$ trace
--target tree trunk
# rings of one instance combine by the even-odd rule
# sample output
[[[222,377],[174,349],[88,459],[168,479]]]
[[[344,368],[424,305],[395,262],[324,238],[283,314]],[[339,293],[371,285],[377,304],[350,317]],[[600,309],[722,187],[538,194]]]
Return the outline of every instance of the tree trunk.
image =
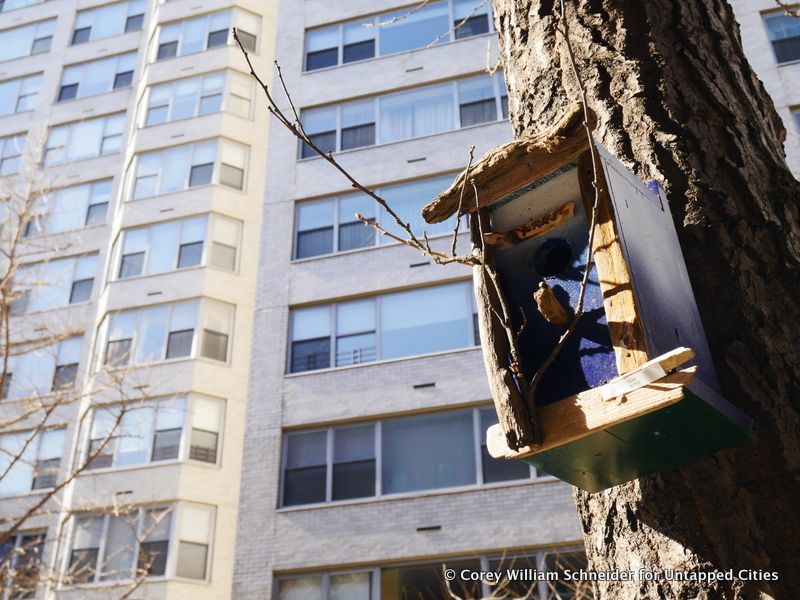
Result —
[[[800,313],[795,295],[800,289],[800,185],[786,168],[782,144],[785,134],[771,100],[745,60],[733,10],[722,0],[567,0],[567,24],[591,108],[599,118],[595,138],[643,179],[659,179],[667,193],[725,397],[754,418],[759,438],[755,444],[714,455],[682,468],[647,477],[597,494],[574,493],[592,570],[734,570],[735,580],[712,583],[657,581],[603,582],[595,591],[600,600],[680,598],[795,598],[800,588],[800,364],[794,345],[800,342]],[[560,8],[558,0],[494,0],[503,64],[509,89],[511,119],[517,136],[534,134],[553,125],[579,93],[562,37],[556,30]],[[742,571],[778,572],[779,581],[749,580]]]

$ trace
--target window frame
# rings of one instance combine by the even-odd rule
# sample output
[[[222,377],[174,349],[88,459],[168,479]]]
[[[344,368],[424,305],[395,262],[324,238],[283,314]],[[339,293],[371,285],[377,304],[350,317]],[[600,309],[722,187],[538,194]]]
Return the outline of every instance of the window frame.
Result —
[[[0,572],[8,574],[5,579],[0,578],[0,598],[35,598],[40,581],[39,577],[48,541],[46,528],[37,528],[30,530],[23,530],[11,535],[10,540],[10,552],[6,557],[0,556]],[[8,575],[9,571],[16,570],[23,555],[17,551],[24,548],[25,538],[38,538],[34,545],[39,547],[36,550],[36,575],[30,589],[22,590],[16,593],[23,595],[10,594],[6,596],[2,591],[7,589],[13,590],[12,582],[19,584],[18,577],[14,578]],[[7,556],[9,560],[4,560]]]
[[[0,30],[0,43],[5,43],[6,41],[2,39],[4,33],[18,30],[27,29],[31,29],[30,43],[27,52],[23,54],[13,56],[6,59],[0,59],[0,64],[22,59],[36,55],[50,52],[52,45],[52,40],[57,18],[51,17],[28,23],[17,25]],[[37,47],[43,40],[47,40],[47,48],[41,48]],[[40,31],[40,26],[43,26],[44,31]]]
[[[417,288],[389,291],[379,294],[355,298],[343,301],[324,303],[312,306],[290,307],[290,313],[288,321],[285,376],[296,376],[335,369],[347,368],[379,363],[386,361],[405,360],[416,357],[447,352],[455,352],[473,348],[480,345],[474,343],[478,338],[474,329],[477,309],[470,280],[462,280],[453,282],[441,283]],[[381,357],[381,337],[382,333],[381,312],[381,301],[384,297],[406,292],[423,291],[430,291],[439,288],[453,287],[458,285],[463,286],[467,304],[472,310],[468,323],[467,331],[468,345],[456,348],[385,358]],[[373,300],[375,309],[374,317],[375,331],[375,359],[362,361],[336,367],[336,343],[339,337],[337,333],[337,310],[340,305]],[[298,310],[302,310],[307,308],[328,308],[329,314],[329,333],[326,337],[329,341],[329,359],[327,367],[294,371],[292,367],[293,348],[294,342],[299,342],[325,339],[323,337],[294,340],[293,335],[295,321]]]
[[[64,446],[66,441],[67,426],[49,427],[38,430],[8,431],[0,435],[0,439],[7,436],[25,436],[23,453],[31,449],[31,457],[20,456],[5,475],[10,476],[14,467],[29,460],[31,461],[31,472],[26,491],[20,493],[0,494],[0,500],[43,493],[53,489],[58,484],[66,452]],[[44,444],[44,437],[51,433],[59,433],[62,437],[61,453],[56,457],[43,460],[42,455]],[[41,463],[58,460],[58,465],[51,467],[54,472],[52,485],[36,486],[37,481],[42,475],[39,471]]]
[[[776,66],[792,65],[800,62],[800,23],[797,23],[798,31],[796,35],[785,37],[775,37],[769,25],[769,21],[774,21],[786,19],[790,22],[798,22],[797,18],[788,15],[783,11],[777,10],[773,10],[768,12],[762,12],[761,17],[766,36],[769,42]],[[798,57],[787,60],[780,60],[776,48],[776,43],[786,40],[795,40],[798,46]]]
[[[42,167],[49,167],[110,156],[121,152],[121,143],[127,122],[125,111],[98,116],[82,121],[71,121],[50,126],[41,161]],[[73,157],[66,155],[78,126],[102,120],[102,128],[98,142],[98,153]],[[63,144],[50,146],[51,137],[56,130],[65,130]],[[107,142],[115,137],[120,143],[120,147],[108,151],[104,148]],[[119,134],[109,132],[110,125],[118,120],[121,122]],[[59,152],[63,153],[58,160],[47,159],[49,152]]]
[[[77,517],[102,518],[102,522],[92,577],[91,581],[59,582],[57,588],[62,589],[96,587],[112,585],[134,580],[133,570],[138,567],[142,546],[146,539],[143,535],[143,525],[149,512],[164,510],[170,519],[167,541],[167,551],[164,574],[146,576],[146,581],[151,582],[173,580],[200,583],[210,582],[213,552],[215,548],[217,519],[217,506],[209,504],[193,502],[178,501],[169,503],[140,504],[126,507],[131,513],[136,512],[135,547],[132,553],[131,576],[127,577],[103,579],[109,528],[113,511],[96,511],[89,510],[72,512],[69,517],[66,549],[61,560],[60,573],[68,574],[75,549]],[[205,568],[205,577],[201,579],[190,578],[176,575],[180,542],[180,523],[186,507],[199,508],[209,514],[209,527]]]
[[[69,45],[72,46],[113,37],[136,31],[141,31],[142,27],[138,29],[129,31],[126,28],[128,20],[133,17],[142,17],[142,25],[146,14],[146,3],[142,1],[132,0],[124,0],[92,7],[77,11],[74,18],[72,25]],[[121,27],[117,27],[118,31],[102,37],[94,37],[92,35],[97,19],[97,15],[107,19],[107,15],[108,11],[119,5],[126,5],[124,16],[120,21]],[[85,14],[95,15],[92,20],[92,25],[80,27],[76,27],[79,19]],[[84,39],[76,39],[77,31],[89,31]],[[133,12],[131,11],[141,5],[143,12]]]
[[[278,504],[278,510],[293,510],[308,507],[347,503],[376,501],[385,498],[409,497],[435,493],[449,493],[460,490],[468,491],[484,487],[500,487],[554,479],[550,474],[539,475],[536,468],[529,465],[529,476],[525,478],[511,479],[494,482],[485,482],[483,474],[484,469],[482,451],[482,447],[485,443],[485,433],[482,429],[481,420],[481,411],[488,409],[494,410],[494,406],[483,404],[472,407],[440,410],[409,415],[388,416],[365,422],[341,424],[315,428],[286,430],[282,433],[281,446],[280,477]],[[384,492],[382,478],[383,456],[382,447],[384,422],[416,416],[433,415],[443,415],[466,411],[471,411],[475,466],[474,483],[463,485],[428,488],[418,490],[395,492]],[[333,469],[336,464],[334,453],[335,431],[365,426],[373,426],[375,475],[374,480],[375,494],[340,500],[333,500]],[[325,481],[325,500],[321,502],[286,504],[285,499],[289,438],[294,435],[299,435],[326,432]]]
[[[488,14],[483,12],[476,12],[472,17],[487,14],[488,28],[487,32],[465,37],[457,37],[456,25],[462,21],[468,22],[469,17],[456,21],[455,12],[456,0],[438,0],[430,4],[436,4],[440,1],[447,4],[448,28],[426,44],[416,47],[398,51],[381,53],[381,33],[383,28],[380,24],[386,22],[399,12],[413,9],[413,6],[401,7],[337,23],[327,24],[305,29],[303,40],[303,51],[302,72],[307,73],[344,66],[350,64],[389,56],[393,56],[424,49],[433,45],[437,46],[467,39],[478,38],[496,33],[494,26],[493,13],[490,6]],[[309,33],[333,28],[337,30],[336,35],[338,42],[337,46],[323,49],[314,52],[320,52],[336,49],[337,63],[314,69],[308,69],[308,45]],[[374,36],[370,38],[373,42],[373,56],[344,62],[345,38],[344,33],[347,26],[371,23],[370,29],[374,32]],[[364,41],[347,44],[350,46],[365,42]]]
[[[358,100],[348,100],[337,103],[303,108],[300,112],[301,122],[309,113],[332,109],[334,116],[334,129],[307,134],[313,140],[313,136],[334,133],[334,147],[331,152],[336,153],[357,151],[363,149],[438,135],[473,127],[478,127],[506,121],[504,98],[508,99],[503,71],[499,71],[493,75],[482,73],[468,75],[438,83],[427,84],[397,91],[392,91]],[[382,113],[382,102],[390,98],[394,98],[436,88],[449,86],[450,90],[452,112],[450,125],[432,133],[423,133],[395,139],[382,139],[385,135],[381,128]],[[459,83],[488,76],[492,84],[495,103],[496,119],[462,126],[461,121],[461,103],[459,97]],[[364,104],[371,101],[373,105],[374,143],[366,145],[342,149],[342,131],[353,127],[343,128],[343,111],[351,105]],[[322,158],[303,142],[298,140],[297,160],[301,161]],[[409,103],[408,107],[413,109],[415,103]]]
[[[20,164],[27,147],[27,132],[19,132],[0,137],[0,177],[15,175],[19,173]],[[7,161],[14,164],[13,170],[7,172],[3,169]],[[13,151],[17,153],[9,153],[9,148]]]
[[[261,26],[261,16],[248,10],[235,6],[202,14],[160,23],[152,39],[152,47],[149,53],[150,58],[149,62],[153,63],[204,52],[217,48],[230,46],[234,43],[232,32],[234,27],[239,28],[240,12],[259,19],[259,26]],[[184,42],[184,27],[187,22],[205,20],[205,25],[203,31],[203,45],[202,49],[188,53],[182,53]],[[211,20],[215,16],[228,12],[229,16],[225,44],[210,44],[213,34],[221,33],[220,29],[211,30]],[[165,27],[178,25],[182,26],[176,40],[162,41],[162,32]],[[255,50],[251,53],[258,55],[258,47],[261,40],[260,31],[252,32],[242,29],[242,31],[256,37]],[[161,56],[161,47],[175,44],[174,54]]]
[[[139,408],[145,408],[153,411],[149,428],[144,441],[147,445],[146,458],[140,463],[117,464],[119,453],[119,440],[122,435],[123,422],[120,422],[116,429],[100,438],[93,438],[93,429],[100,410],[113,410],[125,405],[118,403],[92,405],[90,417],[81,441],[81,459],[87,473],[97,473],[148,468],[187,462],[193,464],[219,468],[222,463],[223,447],[225,434],[227,401],[222,398],[191,392],[187,392],[164,397],[151,398],[138,402],[123,414],[129,414]],[[157,433],[167,431],[157,429],[157,418],[159,405],[166,405],[179,399],[183,406],[177,409],[183,411],[177,456],[173,458],[153,460]],[[217,434],[215,461],[206,461],[191,457],[192,434],[195,430]],[[218,431],[214,432],[194,427],[196,407],[200,402],[212,402],[217,405],[219,418]],[[91,463],[86,464],[93,450],[93,443],[97,440],[109,439],[102,453],[97,457],[111,455],[111,461],[109,465],[93,467]],[[109,454],[109,446],[113,446]]]
[[[16,91],[13,97],[13,108],[10,112],[4,113],[0,113],[0,117],[9,116],[35,110],[38,100],[38,96],[44,73],[40,71],[0,81],[0,85],[11,87],[16,87]],[[33,103],[28,107],[20,110],[20,104],[23,99]],[[25,91],[25,85],[30,85],[34,87],[34,91]],[[34,100],[27,100],[33,96]]]
[[[67,64],[62,67],[62,74],[56,98],[56,103],[89,98],[131,87],[137,64],[138,56],[137,51],[130,51],[106,56],[91,60],[77,63]],[[86,69],[90,69],[92,65],[106,62],[113,67],[103,76],[110,75],[102,82],[108,84],[107,89],[89,94],[82,94],[81,89],[86,76]],[[64,79],[69,69],[79,72],[78,83],[64,84]],[[62,92],[67,87],[75,87],[75,95],[68,98],[61,99]],[[130,75],[130,81],[124,85],[117,85],[117,80],[122,75]],[[118,70],[125,67],[125,61],[132,63],[132,67],[123,71]]]

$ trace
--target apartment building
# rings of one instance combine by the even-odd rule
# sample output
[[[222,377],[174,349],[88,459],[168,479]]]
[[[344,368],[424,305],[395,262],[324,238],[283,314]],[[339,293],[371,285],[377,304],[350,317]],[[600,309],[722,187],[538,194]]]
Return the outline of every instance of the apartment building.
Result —
[[[744,48],[751,65],[771,96],[788,132],[785,147],[788,164],[796,177],[800,178],[800,18],[789,15],[772,0],[730,0],[739,24]],[[795,11],[800,10],[800,5],[795,5]]]
[[[28,290],[12,305],[12,343],[34,340],[29,350],[11,358],[3,391],[0,472],[0,530],[56,489],[57,493],[1,546],[0,598],[222,598],[230,596],[244,430],[267,130],[267,115],[256,108],[256,89],[231,32],[236,26],[258,69],[269,69],[273,58],[275,2],[259,0],[0,0],[0,172],[3,191],[34,185],[50,188],[33,202],[33,218],[25,220],[17,286]],[[57,404],[41,428],[41,409],[20,420],[37,402]],[[8,213],[3,235],[13,235]],[[55,341],[35,343],[45,333]],[[14,580],[12,570],[29,576]]]
[[[387,213],[284,129],[271,128],[252,362],[233,598],[242,599],[384,599],[445,597],[440,565],[476,569],[512,563],[552,570],[560,560],[580,565],[583,541],[569,486],[523,464],[492,460],[483,445],[485,428],[496,422],[477,337],[470,268],[460,265],[438,266],[421,254],[365,227],[355,216],[357,212],[395,234],[403,235]],[[502,71],[486,73],[498,58],[490,5],[472,0],[438,0],[414,10],[404,1],[308,0],[279,5],[277,57],[308,136],[363,183],[378,191],[419,235],[425,228],[436,249],[450,249],[454,221],[431,227],[421,221],[420,208],[442,190],[467,163],[470,145],[477,156],[512,138]],[[456,580],[452,589],[477,594],[490,590]],[[555,597],[543,581],[536,598]],[[462,253],[469,245],[463,232],[458,241]]]

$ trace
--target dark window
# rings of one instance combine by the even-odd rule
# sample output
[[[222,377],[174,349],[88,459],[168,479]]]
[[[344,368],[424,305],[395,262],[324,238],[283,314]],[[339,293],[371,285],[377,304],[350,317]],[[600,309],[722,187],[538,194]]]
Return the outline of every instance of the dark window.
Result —
[[[247,51],[252,53],[256,53],[256,44],[257,40],[256,36],[250,33],[237,29],[237,35],[240,42],[243,48]]]
[[[291,353],[291,365],[290,372],[300,372],[318,369],[327,368],[330,366],[330,338],[321,338],[292,342]]]
[[[37,462],[36,471],[32,483],[32,490],[52,488],[56,485],[58,470],[60,463],[60,457]]]
[[[209,48],[226,45],[228,41],[228,29],[223,29],[209,32],[207,42],[207,47]]]
[[[480,419],[481,427],[480,431],[482,466],[483,479],[484,483],[494,483],[506,481],[530,478],[531,474],[530,467],[524,461],[512,460],[495,459],[489,454],[485,441],[486,430],[491,426],[498,423],[494,408],[480,409]]]
[[[91,296],[93,285],[93,278],[89,278],[73,282],[70,297],[69,303],[72,304],[89,300]]]
[[[103,202],[101,203],[93,204],[89,205],[87,212],[85,224],[87,226],[104,223],[108,206],[108,202]]]
[[[460,105],[460,111],[461,127],[490,122],[497,120],[497,113],[496,102],[494,98],[481,100]]]
[[[123,255],[120,266],[119,277],[121,279],[140,275],[142,273],[145,254],[144,252],[139,252]]]
[[[480,15],[476,15],[468,18],[459,26],[461,20],[455,22],[454,26],[456,40],[482,34],[488,33],[489,27],[488,15],[484,14]]]
[[[440,598],[447,598],[447,592],[443,592],[442,571],[442,562],[431,564],[381,569],[380,598],[387,598],[409,600]],[[481,582],[465,581],[458,579],[457,584],[453,584],[453,590],[460,598],[483,598]],[[459,573],[463,570],[477,571],[481,569],[479,560],[472,561],[449,561],[444,564],[449,569],[453,569],[455,573]]]
[[[373,39],[356,43],[344,45],[343,50],[343,62],[346,63],[367,59],[375,56],[375,41]]]
[[[375,127],[374,123],[370,123],[342,129],[341,148],[343,150],[375,145]]]
[[[508,96],[503,94],[500,99],[501,103],[501,111],[503,119],[507,119],[509,115],[509,111]]]
[[[574,551],[570,552],[560,551],[554,551],[546,554],[544,558],[544,571],[554,571],[563,574],[567,569],[575,573],[588,568],[588,561],[584,551]],[[565,581],[561,578],[552,582],[548,582],[548,587],[550,592],[546,600],[580,600],[587,596],[577,591],[575,582]]]
[[[180,331],[169,332],[168,336],[166,357],[167,359],[185,357],[190,355],[194,332],[194,328]]]
[[[58,97],[58,101],[63,101],[76,98],[78,89],[78,84],[71,84],[67,85],[61,86]]]
[[[339,230],[338,251],[344,251],[375,245],[375,231],[371,228],[360,221],[355,222],[339,224]],[[374,222],[374,218],[369,220]]]
[[[127,17],[125,25],[125,32],[140,31],[142,28],[144,18],[144,14],[138,14],[136,15],[132,15]]]
[[[55,391],[73,386],[75,382],[78,368],[78,364],[76,362],[75,364],[57,365],[55,369],[52,385],[52,391]]]
[[[68,575],[69,579],[72,583],[85,583],[93,581],[96,573],[96,568],[99,550],[98,548],[90,548],[86,549],[76,549],[71,552]]]
[[[208,163],[206,164],[196,165],[192,166],[190,172],[189,187],[192,187],[211,183],[213,172],[213,163]]]
[[[157,576],[165,574],[168,549],[168,541],[154,541],[150,542],[142,542],[139,547],[138,565],[137,566],[139,572],[143,572],[150,576]]]
[[[90,440],[89,449],[87,455],[87,461],[93,456],[95,457],[87,467],[90,469],[95,469],[106,468],[112,466],[113,460],[114,446],[113,439],[103,439]],[[101,444],[105,441],[106,443],[96,456],[95,455]]]
[[[772,42],[777,62],[779,63],[790,62],[800,60],[800,36],[774,40]]]
[[[372,496],[375,494],[375,476],[376,470],[374,424],[340,428],[334,430],[334,443],[332,477],[332,501]]]
[[[164,59],[177,56],[178,43],[177,41],[161,43],[158,48],[157,55],[157,60]]]
[[[320,502],[324,502],[326,493],[325,487],[326,483],[326,465],[323,465],[286,469],[284,480],[283,506],[287,506]]]
[[[228,340],[229,336],[223,333],[208,330],[204,328],[201,354],[205,357],[221,361],[227,361]]]
[[[105,359],[104,363],[113,366],[119,366],[126,365],[130,358],[130,351],[132,342],[131,338],[109,341],[107,347]]]
[[[191,434],[189,457],[191,459],[211,463],[216,463],[217,457],[218,433],[196,429],[192,429]]]
[[[309,71],[337,65],[338,63],[338,48],[331,48],[307,53],[306,60],[306,70]]]
[[[83,43],[90,39],[91,31],[91,27],[83,27],[85,28],[76,29],[73,34],[72,41],[72,45]]]
[[[116,74],[114,81],[113,88],[116,89],[130,86],[132,82],[133,71],[129,71]]]
[[[297,239],[296,258],[304,258],[333,253],[333,226],[298,232]]]
[[[184,268],[199,265],[201,261],[203,246],[203,241],[191,243],[180,245],[178,257],[178,268]]]
[[[309,135],[309,139],[324,153],[332,152],[336,152],[336,130],[332,131],[317,133]],[[317,156],[316,151],[306,144],[302,144],[302,158]]]
[[[179,428],[167,430],[156,431],[154,435],[152,454],[152,461],[170,460],[178,457],[179,453],[180,440],[182,430]]]

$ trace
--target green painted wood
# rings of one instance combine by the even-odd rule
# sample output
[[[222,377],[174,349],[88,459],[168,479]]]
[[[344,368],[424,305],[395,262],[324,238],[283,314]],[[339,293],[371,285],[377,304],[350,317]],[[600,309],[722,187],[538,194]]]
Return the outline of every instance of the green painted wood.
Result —
[[[642,476],[682,465],[724,449],[752,441],[756,438],[748,425],[735,422],[694,392],[685,388],[685,399],[671,406],[612,427],[605,430],[524,459],[528,463],[569,483],[590,492],[597,492]]]

